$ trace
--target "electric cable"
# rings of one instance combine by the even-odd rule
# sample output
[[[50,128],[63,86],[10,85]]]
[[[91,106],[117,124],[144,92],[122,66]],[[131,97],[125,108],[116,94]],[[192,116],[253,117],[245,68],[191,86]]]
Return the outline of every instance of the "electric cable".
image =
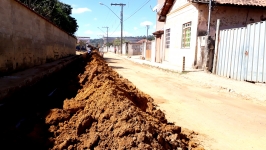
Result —
[[[145,4],[140,7],[140,8],[127,18],[123,21],[125,21],[132,17],[134,15],[139,11],[149,2],[151,1],[149,0],[145,3]]]

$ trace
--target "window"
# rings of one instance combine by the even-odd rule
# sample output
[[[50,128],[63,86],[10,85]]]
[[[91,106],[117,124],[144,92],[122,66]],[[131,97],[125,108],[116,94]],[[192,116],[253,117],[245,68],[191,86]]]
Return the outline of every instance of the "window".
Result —
[[[165,38],[166,38],[165,43],[166,41],[165,46],[167,48],[171,47],[170,46],[170,29],[166,29],[166,33]]]
[[[182,30],[182,48],[190,48],[191,33],[191,22],[189,22],[184,24],[183,23]]]

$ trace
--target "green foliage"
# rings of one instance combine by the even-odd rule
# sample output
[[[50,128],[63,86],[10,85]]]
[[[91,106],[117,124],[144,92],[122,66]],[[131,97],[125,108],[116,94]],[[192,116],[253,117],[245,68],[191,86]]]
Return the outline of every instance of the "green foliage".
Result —
[[[118,38],[114,40],[113,43],[114,46],[120,46],[121,44],[121,40],[122,39]],[[123,39],[122,42],[123,43],[126,41]]]
[[[90,44],[94,46],[95,47],[97,47],[103,44],[103,39],[90,39]]]
[[[106,45],[109,47],[114,45],[113,44],[113,43],[108,42]]]
[[[147,40],[151,41],[156,39],[155,38],[153,35],[148,35],[148,36]],[[142,39],[146,39],[147,36],[137,36],[137,37]]]
[[[149,35],[148,38],[149,41],[155,40],[155,37],[153,35]]]
[[[63,3],[58,0],[19,0],[33,10],[38,13],[52,22],[60,28],[68,33],[72,35],[77,31],[78,27],[76,19],[70,16],[71,14],[72,7],[70,5],[66,4]]]

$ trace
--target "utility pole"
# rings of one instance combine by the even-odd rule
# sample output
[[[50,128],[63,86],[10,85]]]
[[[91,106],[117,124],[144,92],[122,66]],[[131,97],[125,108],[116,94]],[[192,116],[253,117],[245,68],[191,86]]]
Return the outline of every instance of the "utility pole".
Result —
[[[120,52],[122,55],[122,50],[123,40],[122,42],[123,38],[123,8],[126,4],[119,3],[121,4],[114,3],[111,3],[111,6],[114,5],[116,6],[117,5],[121,6],[121,15],[120,19],[121,25],[121,52]]]
[[[107,44],[106,42],[107,49],[107,53],[108,51],[108,28],[110,27],[101,27],[103,28],[107,28]]]
[[[212,0],[209,0],[208,7],[209,7],[208,18],[207,31],[205,39],[206,43],[205,41],[205,51],[204,60],[203,65],[204,63],[203,67],[205,71],[209,71],[210,67],[209,69],[209,63],[208,65],[209,59],[209,55],[210,47],[209,49],[210,39],[210,30],[211,14],[212,4]]]
[[[149,25],[146,25],[147,29],[147,35],[146,40],[148,40],[148,35]]]

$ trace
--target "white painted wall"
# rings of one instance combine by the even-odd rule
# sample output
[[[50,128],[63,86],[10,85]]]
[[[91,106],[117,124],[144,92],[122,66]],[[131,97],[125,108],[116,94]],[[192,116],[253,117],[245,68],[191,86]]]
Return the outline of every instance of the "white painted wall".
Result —
[[[183,60],[183,56],[185,56],[186,62],[186,68],[192,68],[194,64],[197,38],[198,13],[198,12],[197,8],[193,5],[190,4],[185,7],[181,9],[175,5],[181,6],[180,5],[177,0],[175,4],[174,4],[173,8],[167,16],[166,23],[164,29],[165,30],[169,28],[170,28],[171,32],[170,33],[170,48],[166,49],[164,46],[165,57],[167,61],[175,65],[182,66]],[[192,21],[191,26],[191,41],[190,48],[187,49],[181,48],[182,32],[182,25],[185,23]],[[180,10],[175,10],[175,9],[179,9]]]
[[[170,13],[183,6],[184,6],[184,5],[189,3],[188,0],[176,0],[175,4],[174,5],[170,11],[169,13]]]
[[[151,62],[155,62],[156,50],[156,43],[154,39],[152,42],[151,40]]]
[[[146,57],[146,42],[143,43],[142,55],[145,59]]]
[[[122,55],[126,55],[126,43],[123,43],[122,46]]]

